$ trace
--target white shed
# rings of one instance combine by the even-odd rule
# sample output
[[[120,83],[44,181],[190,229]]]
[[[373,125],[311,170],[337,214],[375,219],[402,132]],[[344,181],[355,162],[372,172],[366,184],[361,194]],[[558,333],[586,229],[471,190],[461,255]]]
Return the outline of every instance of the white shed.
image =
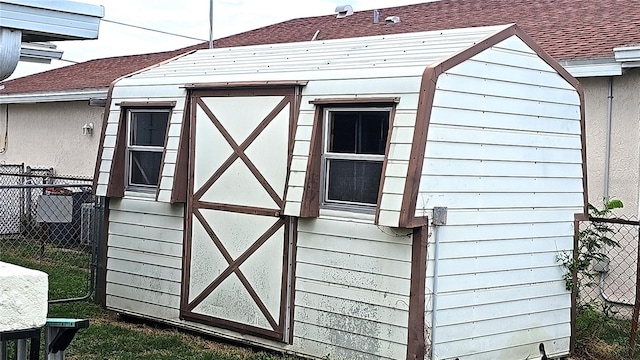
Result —
[[[556,254],[574,249],[574,218],[585,214],[586,185],[582,90],[577,82],[515,25],[507,25],[348,39],[200,50],[118,80],[110,90],[96,172],[96,194],[108,197],[104,270],[105,306],[110,309],[249,344],[312,357],[337,359],[539,359],[541,345],[549,358],[566,355],[570,349],[572,297],[565,289]],[[446,216],[433,221],[434,208],[447,207]]]

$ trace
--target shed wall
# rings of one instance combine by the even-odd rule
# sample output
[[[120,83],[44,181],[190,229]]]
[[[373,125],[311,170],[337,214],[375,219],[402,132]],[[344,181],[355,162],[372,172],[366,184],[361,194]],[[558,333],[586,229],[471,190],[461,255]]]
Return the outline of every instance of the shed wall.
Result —
[[[122,310],[139,314],[167,319],[177,319],[179,314],[182,260],[183,224],[184,207],[154,202],[150,199],[113,199],[109,201],[109,224],[107,245],[106,306],[113,309]]]
[[[336,359],[376,358],[391,359],[404,358],[406,351],[411,255],[411,232],[374,226],[370,220],[327,218],[300,220],[298,227],[293,345],[287,345],[181,320],[179,316],[183,237],[184,207],[142,198],[110,199],[107,261],[106,306],[111,309],[164,322],[268,347],[318,356],[329,354]]]
[[[411,231],[374,226],[371,219],[364,221],[324,216],[318,219],[299,220],[298,226],[294,337],[294,347],[299,351],[317,355],[328,354],[331,359],[401,359],[406,357],[406,350],[411,264],[411,246],[412,236]]]
[[[435,230],[440,240],[434,359],[463,358],[468,359],[525,358],[539,356],[538,343],[544,343],[548,354],[555,356],[569,353],[571,298],[562,281],[563,270],[556,260],[558,252],[572,250],[574,214],[583,212],[583,195],[580,123],[580,100],[577,91],[515,36],[444,72],[438,79],[431,117],[416,215],[423,216],[436,206],[448,207],[448,224]],[[432,298],[434,240],[432,236],[429,248],[427,299]]]

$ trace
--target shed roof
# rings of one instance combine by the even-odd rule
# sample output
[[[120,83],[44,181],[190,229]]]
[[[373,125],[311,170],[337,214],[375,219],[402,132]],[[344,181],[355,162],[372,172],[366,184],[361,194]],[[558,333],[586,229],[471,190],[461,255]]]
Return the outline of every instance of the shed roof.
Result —
[[[294,19],[217,40],[214,46],[224,47],[304,41],[309,41],[318,30],[317,40],[481,26],[515,23],[528,34],[546,51],[557,60],[613,58],[613,48],[621,46],[640,43],[640,7],[632,0],[585,0],[578,2],[570,0],[443,0],[433,2],[380,9],[380,23],[373,23],[373,11],[359,11],[350,16],[339,19],[332,15]],[[4,82],[5,88],[0,90],[0,95],[7,94],[60,91],[102,87],[108,87],[112,81],[122,76],[194,49],[207,47],[204,43],[174,51],[94,60]],[[388,16],[398,16],[401,21],[396,24],[385,24],[384,19]]]
[[[511,25],[493,26],[455,29],[328,40],[209,49],[203,49],[123,79],[118,82],[116,86],[175,84],[179,85],[208,86],[215,84],[256,82],[312,80],[329,78],[334,79],[351,79],[364,76],[371,77],[371,72],[377,70],[376,78],[383,71],[385,77],[408,76],[422,76],[426,66],[449,59],[462,51],[480,43],[484,43],[490,38],[510,28],[515,32],[515,26]]]

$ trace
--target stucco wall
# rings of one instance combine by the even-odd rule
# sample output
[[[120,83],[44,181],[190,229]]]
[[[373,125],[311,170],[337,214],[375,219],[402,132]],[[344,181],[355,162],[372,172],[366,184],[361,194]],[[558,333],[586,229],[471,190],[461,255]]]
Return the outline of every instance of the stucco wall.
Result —
[[[99,143],[102,119],[104,108],[100,107],[89,107],[87,101],[27,104],[9,104],[7,112],[7,105],[0,105],[0,152],[0,163],[11,164],[23,163],[27,166],[53,168],[56,174],[93,177],[96,157]],[[94,123],[93,136],[82,135],[82,128],[84,123]]]
[[[624,209],[616,211],[617,215],[638,216],[639,144],[640,92],[640,71],[630,71],[621,76],[613,77],[613,88],[611,145],[608,196],[623,200]],[[589,202],[595,205],[601,204],[603,196],[607,195],[605,188],[605,167],[607,132],[607,104],[609,79],[605,77],[599,78],[585,78],[579,79],[585,90],[585,102],[587,145],[587,154]]]

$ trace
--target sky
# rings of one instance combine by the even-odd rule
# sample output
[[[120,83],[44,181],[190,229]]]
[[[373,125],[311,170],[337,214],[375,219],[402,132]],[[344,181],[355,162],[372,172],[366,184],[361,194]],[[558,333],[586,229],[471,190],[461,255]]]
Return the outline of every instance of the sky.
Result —
[[[435,0],[347,0],[343,1],[319,0],[213,0],[214,23],[213,28],[213,39],[219,38],[280,22],[296,18],[333,14],[336,6],[348,4],[356,11],[376,9],[425,2]],[[207,41],[209,37],[209,0],[74,0],[78,2],[104,6],[105,12],[104,19],[192,37]],[[202,42],[201,41],[166,35],[101,21],[97,40],[54,42],[58,49],[64,51],[63,59],[79,62],[100,58],[173,50]],[[69,65],[70,62],[53,60],[51,64],[39,64],[20,62],[10,79]],[[49,2],[67,0],[39,0]]]

